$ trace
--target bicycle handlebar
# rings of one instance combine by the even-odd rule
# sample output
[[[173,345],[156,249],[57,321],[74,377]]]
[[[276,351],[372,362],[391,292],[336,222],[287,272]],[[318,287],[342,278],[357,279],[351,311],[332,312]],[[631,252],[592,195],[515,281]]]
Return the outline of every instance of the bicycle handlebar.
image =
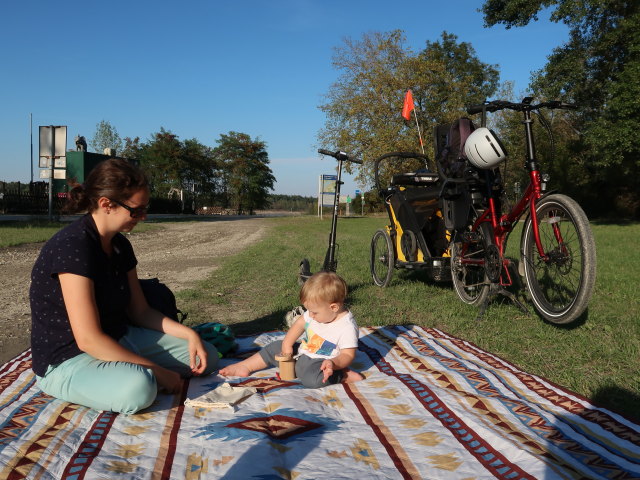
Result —
[[[538,104],[532,105],[530,102],[530,98],[526,98],[523,102],[517,103],[501,100],[486,101],[481,104],[471,105],[466,108],[467,113],[471,115],[483,112],[493,112],[506,109],[517,111],[527,111],[538,110],[542,108],[555,109],[576,109],[578,105],[563,102],[555,100],[555,101],[542,102]]]
[[[318,153],[332,157],[339,161],[348,161],[357,164],[361,164],[364,163],[360,160],[349,158],[348,154],[339,150],[334,152],[324,149],[318,149]]]

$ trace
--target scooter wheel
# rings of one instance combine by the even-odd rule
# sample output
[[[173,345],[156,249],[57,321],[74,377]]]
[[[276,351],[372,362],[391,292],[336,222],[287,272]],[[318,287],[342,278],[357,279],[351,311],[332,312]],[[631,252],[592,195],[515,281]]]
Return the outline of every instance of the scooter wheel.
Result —
[[[304,283],[312,274],[310,270],[310,265],[308,259],[305,258],[300,262],[299,267],[298,284],[300,285],[304,284]]]

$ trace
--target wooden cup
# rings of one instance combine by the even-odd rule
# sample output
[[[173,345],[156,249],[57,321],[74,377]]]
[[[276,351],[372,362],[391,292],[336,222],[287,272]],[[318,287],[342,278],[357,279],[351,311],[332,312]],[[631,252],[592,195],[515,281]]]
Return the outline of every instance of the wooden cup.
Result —
[[[275,360],[279,362],[279,372],[281,380],[293,380],[296,378],[295,373],[295,359],[290,355],[276,355]]]

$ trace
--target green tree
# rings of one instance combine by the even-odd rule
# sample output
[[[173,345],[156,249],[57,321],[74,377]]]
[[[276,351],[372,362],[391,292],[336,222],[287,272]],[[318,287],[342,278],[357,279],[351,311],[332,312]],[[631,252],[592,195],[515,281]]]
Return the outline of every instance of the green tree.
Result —
[[[269,191],[273,189],[275,179],[269,166],[269,160],[265,142],[258,139],[253,140],[247,134],[230,131],[227,135],[221,134],[220,138],[216,141],[218,145],[213,152],[215,157],[224,170],[224,189],[227,195],[228,203],[235,209],[238,214],[246,213],[253,214],[255,210],[267,207]]]
[[[365,162],[358,172],[358,180],[364,184],[372,184],[374,157],[396,150],[420,151],[415,120],[406,121],[400,116],[406,89],[412,89],[415,103],[415,110],[422,132],[426,153],[430,156],[434,146],[430,133],[433,125],[452,121],[463,113],[464,104],[481,102],[494,92],[498,84],[498,72],[497,67],[480,62],[471,44],[457,41],[457,36],[443,32],[439,41],[426,43],[425,49],[417,54],[407,47],[403,31],[365,34],[359,42],[347,38],[343,45],[335,49],[333,65],[339,72],[338,80],[331,86],[320,109],[327,115],[325,125],[318,135],[320,146],[330,150],[341,149]]]
[[[122,151],[117,153],[120,156],[132,160],[137,160],[140,158],[142,145],[139,137],[129,138],[131,137],[125,137],[123,141],[123,146]]]
[[[182,143],[177,136],[161,127],[160,131],[152,135],[148,142],[141,146],[139,154],[139,160],[141,165],[149,178],[152,193],[157,196],[166,196],[174,189],[183,189],[184,183],[182,174],[185,167],[184,158],[182,154],[183,147]]]
[[[570,30],[568,42],[554,50],[546,66],[534,75],[532,86],[536,95],[542,98],[560,98],[577,103],[579,112],[562,117],[568,125],[568,138],[560,137],[559,148],[567,157],[562,158],[562,170],[571,173],[567,188],[573,187],[571,194],[591,207],[590,211],[596,214],[611,213],[611,206],[616,205],[620,212],[637,217],[640,212],[640,139],[637,134],[637,100],[640,96],[640,4],[636,1],[605,0],[486,0],[482,8],[486,25],[504,24],[507,28],[524,26],[537,19],[543,8],[550,8],[551,21],[566,23]]]
[[[210,205],[216,202],[220,187],[222,175],[218,164],[211,148],[202,144],[196,138],[183,141],[170,131],[161,128],[159,132],[152,135],[148,142],[140,144],[139,139],[125,139],[125,152],[129,153],[129,158],[137,159],[147,173],[150,181],[152,194],[157,197],[168,197],[179,198],[183,203],[183,210],[200,205]]]
[[[111,125],[109,121],[103,120],[96,125],[96,131],[93,137],[89,142],[89,144],[95,152],[102,154],[106,148],[115,149],[116,154],[120,154],[122,146],[122,141],[115,127]]]
[[[269,194],[268,201],[272,210],[278,210],[302,212],[315,211],[319,200],[315,197],[295,195]]]
[[[215,159],[213,152],[211,148],[202,144],[194,138],[194,139],[185,140],[182,146],[182,159],[184,166],[181,176],[182,180],[183,188],[191,192],[199,205],[212,205],[216,203],[221,188],[222,178],[222,172],[219,164]]]

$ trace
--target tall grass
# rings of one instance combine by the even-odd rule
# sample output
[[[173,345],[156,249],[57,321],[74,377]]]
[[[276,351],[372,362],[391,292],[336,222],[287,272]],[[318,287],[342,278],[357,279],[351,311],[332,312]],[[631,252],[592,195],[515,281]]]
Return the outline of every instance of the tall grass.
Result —
[[[640,232],[640,225],[593,225],[598,251],[598,276],[594,294],[586,314],[571,326],[558,326],[547,323],[535,314],[530,304],[526,315],[504,297],[498,297],[490,305],[482,320],[476,322],[477,308],[462,304],[449,283],[432,283],[423,273],[396,269],[390,285],[383,289],[373,285],[369,268],[370,241],[374,232],[385,225],[386,217],[374,218],[345,218],[338,221],[338,271],[350,285],[349,303],[360,325],[416,324],[440,329],[469,341],[525,369],[605,406],[640,419],[640,324],[638,320],[640,301],[637,294],[640,256],[633,247]],[[283,315],[298,303],[297,273],[300,260],[308,257],[313,272],[320,269],[327,248],[330,221],[308,217],[271,219],[273,227],[266,238],[239,254],[226,260],[222,267],[195,288],[178,294],[181,307],[188,312],[191,323],[209,321],[211,309],[234,322],[233,329],[240,334],[282,328]],[[512,247],[520,240],[517,233],[511,237]]]

